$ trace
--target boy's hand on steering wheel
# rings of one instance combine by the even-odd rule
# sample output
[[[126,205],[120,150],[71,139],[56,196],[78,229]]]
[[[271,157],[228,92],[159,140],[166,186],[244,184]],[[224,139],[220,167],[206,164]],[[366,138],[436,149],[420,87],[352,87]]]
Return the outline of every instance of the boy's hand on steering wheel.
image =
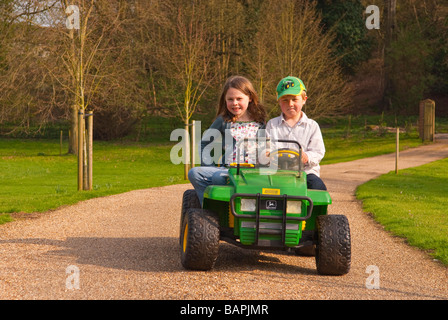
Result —
[[[302,160],[303,164],[307,164],[307,163],[309,159],[306,153],[304,152],[302,152]]]

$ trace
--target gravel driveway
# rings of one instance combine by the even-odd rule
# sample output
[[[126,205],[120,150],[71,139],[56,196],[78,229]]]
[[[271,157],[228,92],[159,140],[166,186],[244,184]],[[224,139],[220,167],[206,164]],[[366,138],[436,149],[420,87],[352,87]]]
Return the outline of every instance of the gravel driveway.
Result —
[[[179,185],[135,191],[113,196],[85,201],[75,205],[0,226],[0,299],[226,299],[296,299],[448,299],[448,269],[424,253],[405,244],[403,240],[389,235],[362,210],[360,204],[353,196],[356,186],[383,173],[394,170],[394,155],[385,155],[351,162],[322,166],[322,175],[334,200],[329,210],[331,214],[345,214],[349,219],[352,237],[352,267],[348,275],[337,277],[317,275],[314,257],[301,257],[240,249],[225,243],[221,244],[219,257],[214,270],[207,272],[185,271],[180,264],[178,242],[180,205],[182,194],[191,185]],[[400,152],[400,168],[416,166],[438,159],[448,157],[448,144],[444,138],[440,143]],[[373,269],[380,282],[367,282],[379,285],[378,289],[367,289],[366,282]]]

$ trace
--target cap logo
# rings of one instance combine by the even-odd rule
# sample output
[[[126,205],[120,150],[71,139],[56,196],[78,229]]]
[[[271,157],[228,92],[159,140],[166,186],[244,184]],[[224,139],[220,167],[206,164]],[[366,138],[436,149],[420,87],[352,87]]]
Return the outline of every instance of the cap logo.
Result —
[[[286,90],[290,88],[290,87],[294,87],[294,82],[290,80],[291,81],[285,81],[282,85],[282,90]]]
[[[306,91],[305,85],[303,83],[299,78],[289,76],[279,81],[277,88],[277,100],[281,98],[284,95],[298,95],[302,93],[304,91]]]

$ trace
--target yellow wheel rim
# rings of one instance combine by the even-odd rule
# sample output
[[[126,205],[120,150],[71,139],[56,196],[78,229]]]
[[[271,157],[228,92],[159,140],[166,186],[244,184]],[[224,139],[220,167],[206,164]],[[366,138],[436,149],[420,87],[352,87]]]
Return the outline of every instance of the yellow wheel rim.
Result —
[[[184,229],[183,242],[183,252],[187,251],[186,250],[187,241],[188,233],[188,224],[187,222]]]

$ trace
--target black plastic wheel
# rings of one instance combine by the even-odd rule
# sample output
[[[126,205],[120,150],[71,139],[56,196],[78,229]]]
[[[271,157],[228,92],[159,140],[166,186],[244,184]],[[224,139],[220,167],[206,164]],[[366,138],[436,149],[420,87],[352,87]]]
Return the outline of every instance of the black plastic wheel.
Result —
[[[349,272],[351,263],[351,243],[350,230],[348,220],[344,215],[325,215],[317,217],[317,234],[318,236],[316,248],[316,264],[318,273],[324,275],[343,275]]]
[[[191,208],[201,208],[201,205],[196,192],[194,189],[189,189],[184,192],[182,200],[181,214],[180,221],[180,234],[182,233],[183,223],[184,218],[187,210]]]
[[[218,252],[220,236],[219,225],[219,219],[218,215],[211,211],[197,208],[192,208],[187,210],[183,223],[182,230],[180,236],[181,248],[181,262],[184,268],[195,270],[208,270],[212,269],[218,256]]]

